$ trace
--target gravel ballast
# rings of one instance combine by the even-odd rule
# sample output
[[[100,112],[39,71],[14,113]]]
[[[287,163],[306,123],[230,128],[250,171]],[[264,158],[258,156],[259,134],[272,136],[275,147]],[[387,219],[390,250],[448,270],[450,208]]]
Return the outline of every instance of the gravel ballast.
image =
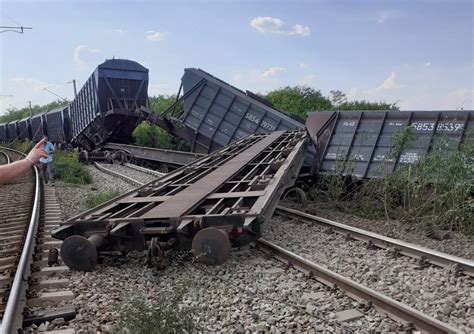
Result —
[[[143,172],[137,170],[123,165],[115,164],[100,164],[104,167],[115,172],[122,174],[129,177],[130,178],[145,184],[157,179],[157,177],[147,173]]]
[[[278,204],[338,222],[397,239],[409,242],[450,254],[469,259],[474,259],[474,240],[460,233],[449,232],[449,239],[443,240],[437,240],[426,236],[426,232],[420,227],[405,223],[393,220],[375,220],[363,218],[353,214],[327,209],[328,204],[319,202],[308,202],[305,206],[289,201],[283,201]]]
[[[117,192],[121,194],[136,188],[122,180],[98,170],[95,166],[86,166],[93,178],[92,184],[86,185],[72,185],[57,181],[55,184],[57,194],[64,220],[68,219],[88,209],[85,202],[88,195],[93,193],[104,192]]]
[[[124,304],[140,292],[144,298],[153,299],[162,291],[167,291],[185,283],[188,289],[182,304],[194,308],[193,317],[199,330],[206,332],[243,332],[247,330],[252,332],[265,331],[277,332],[323,330],[334,332],[338,329],[345,329],[357,332],[373,329],[383,332],[397,330],[398,324],[384,315],[379,314],[371,309],[355,320],[342,322],[337,319],[336,312],[356,308],[358,303],[350,299],[337,290],[333,291],[293,269],[285,270],[280,262],[267,257],[256,249],[247,247],[240,250],[234,250],[230,259],[222,266],[210,267],[188,261],[173,265],[163,271],[147,268],[141,263],[144,259],[130,258],[128,263],[118,264],[99,265],[95,271],[88,273],[72,272],[71,282],[76,294],[75,304],[78,311],[78,316],[75,321],[77,333],[87,333],[92,331],[115,332]]]
[[[264,237],[282,247],[294,252],[307,259],[317,263],[410,306],[420,311],[468,332],[474,332],[474,283],[472,278],[464,275],[456,276],[453,270],[448,270],[432,266],[426,267],[420,266],[413,258],[392,256],[389,251],[376,249],[368,249],[363,242],[353,240],[348,241],[344,235],[333,233],[328,234],[326,229],[313,224],[302,223],[295,220],[288,221],[281,217],[274,217],[264,229]]]

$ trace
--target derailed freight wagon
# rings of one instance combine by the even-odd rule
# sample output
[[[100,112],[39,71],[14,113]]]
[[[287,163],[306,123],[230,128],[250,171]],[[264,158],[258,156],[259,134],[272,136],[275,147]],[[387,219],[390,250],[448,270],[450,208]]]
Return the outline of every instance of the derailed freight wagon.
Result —
[[[18,130],[17,121],[12,121],[7,124],[7,135],[8,141],[14,141],[18,139]]]
[[[70,141],[70,134],[69,136],[70,129],[69,110],[69,106],[64,106],[53,109],[49,111],[45,114],[46,122],[46,127],[49,140],[54,143],[60,144],[64,144]]]
[[[53,237],[64,240],[61,249],[61,258],[70,268],[78,270],[91,270],[97,262],[98,251],[109,251],[148,250],[149,259],[157,257],[161,265],[165,265],[167,253],[172,250],[184,250],[193,249],[195,256],[204,263],[221,264],[229,257],[231,245],[242,245],[259,238],[261,225],[271,217],[283,191],[294,184],[304,159],[307,139],[305,130],[275,131],[269,134],[256,134],[240,140],[174,171],[161,178],[70,219],[52,232]]]
[[[183,76],[181,86],[183,94],[177,103],[168,110],[156,123],[172,134],[188,142],[192,152],[208,154],[224,146],[250,135],[258,133],[270,133],[275,131],[297,129],[304,129],[303,122],[295,119],[276,109],[267,101],[252,92],[245,92],[223,81],[200,69],[192,68],[186,68]],[[315,155],[314,149],[309,148],[304,163],[302,173],[308,175],[312,173],[313,163]],[[178,109],[182,102],[184,109]]]
[[[30,124],[30,117],[26,118],[25,118],[18,121],[18,139],[21,140],[29,139],[31,137]]]
[[[46,133],[46,122],[44,114],[36,114],[38,115],[33,115],[30,119],[30,127],[31,135],[30,139],[34,141],[38,141],[41,140]]]
[[[4,142],[8,141],[7,132],[7,124],[0,124],[0,142]]]
[[[359,178],[381,177],[405,165],[416,163],[424,156],[436,148],[447,152],[456,150],[469,139],[474,141],[474,111],[458,110],[460,111],[347,111],[310,113],[305,123],[311,139],[316,147],[317,154],[316,163],[316,171],[320,173],[338,173]],[[394,147],[398,138],[402,135],[404,130],[411,133],[399,152],[394,152]]]
[[[71,136],[73,144],[91,150],[107,142],[130,143],[133,130],[142,119],[143,115],[139,108],[147,105],[148,69],[134,61],[121,59],[110,59],[99,65],[81,89],[69,108],[69,115],[71,122]]]

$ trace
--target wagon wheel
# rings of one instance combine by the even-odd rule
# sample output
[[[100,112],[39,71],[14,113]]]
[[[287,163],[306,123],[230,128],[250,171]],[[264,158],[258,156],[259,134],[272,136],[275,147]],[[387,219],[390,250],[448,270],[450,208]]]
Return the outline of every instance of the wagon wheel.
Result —
[[[307,198],[306,194],[303,189],[302,189],[298,187],[292,187],[288,189],[284,192],[283,199],[292,198],[294,198],[298,203],[302,204],[306,204],[307,200]]]
[[[126,162],[130,162],[131,160],[131,155],[126,152],[122,150],[121,150],[114,152],[114,156],[113,158],[114,162],[118,163],[122,165]]]

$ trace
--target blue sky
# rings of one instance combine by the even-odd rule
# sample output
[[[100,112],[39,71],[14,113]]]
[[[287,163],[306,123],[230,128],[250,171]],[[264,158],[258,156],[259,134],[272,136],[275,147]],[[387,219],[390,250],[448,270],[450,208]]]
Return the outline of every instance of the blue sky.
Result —
[[[0,24],[32,26],[33,30],[20,34],[8,32],[0,34],[0,95],[14,95],[0,97],[0,114],[8,107],[22,108],[31,100],[33,104],[41,104],[57,99],[45,87],[69,99],[73,96],[72,85],[65,83],[76,78],[80,87],[99,63],[110,57],[134,59],[150,69],[149,95],[177,93],[184,67],[199,67],[243,89],[263,92],[287,85],[307,84],[321,90],[325,94],[336,89],[344,91],[350,99],[393,102],[397,101],[402,109],[474,109],[474,63],[473,0],[434,1],[223,1],[0,1]]]

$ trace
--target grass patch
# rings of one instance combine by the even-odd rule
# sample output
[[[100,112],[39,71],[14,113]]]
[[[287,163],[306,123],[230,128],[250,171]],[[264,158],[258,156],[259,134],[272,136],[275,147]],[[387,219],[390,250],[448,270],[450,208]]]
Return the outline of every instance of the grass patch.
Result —
[[[120,329],[127,328],[131,334],[153,334],[176,333],[191,333],[197,330],[192,317],[194,310],[193,308],[183,305],[183,299],[188,290],[185,286],[179,286],[167,291],[162,290],[157,296],[153,296],[153,299],[147,301],[144,296],[136,296],[131,298],[130,302],[125,305],[121,314],[121,320],[119,326]]]
[[[66,183],[75,184],[88,184],[92,183],[93,178],[87,169],[80,163],[78,159],[78,155],[77,151],[68,152],[60,150],[56,150],[53,154],[53,169],[56,178]]]
[[[120,193],[113,191],[115,192],[102,192],[89,194],[86,199],[86,206],[89,208],[93,208],[114,198],[118,196],[119,194]]]

